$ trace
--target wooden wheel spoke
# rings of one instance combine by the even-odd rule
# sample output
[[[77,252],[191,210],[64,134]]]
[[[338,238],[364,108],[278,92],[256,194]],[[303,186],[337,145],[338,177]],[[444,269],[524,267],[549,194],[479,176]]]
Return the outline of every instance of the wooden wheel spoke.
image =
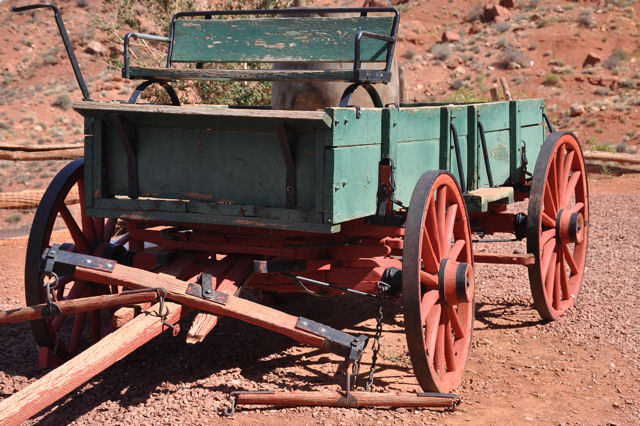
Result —
[[[426,270],[431,273],[434,273],[438,271],[440,261],[438,257],[435,252],[434,243],[431,239],[428,232],[426,227],[423,226],[422,230],[423,236],[422,234],[421,256]]]
[[[571,200],[571,196],[574,192],[582,174],[580,170],[574,171],[569,180],[566,187],[565,191],[566,197],[565,196],[563,207],[566,208]]]
[[[556,225],[556,220],[544,212],[541,212],[541,216],[543,225],[547,226],[547,227],[555,229]]]
[[[439,294],[437,290],[432,290],[425,293],[422,299],[420,308],[421,312],[421,316],[422,324],[424,324],[429,315],[433,311],[434,306],[440,306],[435,304],[439,298]]]
[[[449,257],[449,251],[452,239],[453,239],[453,234],[456,216],[458,208],[457,204],[452,204],[449,208],[446,214],[445,227],[445,241],[444,245],[443,258]]]
[[[111,244],[117,247],[120,247],[125,245],[130,239],[130,233],[128,232],[124,234],[117,239],[112,242]]]
[[[446,231],[446,219],[447,197],[447,186],[443,186],[437,190],[436,210],[437,214],[436,216],[437,220],[437,229],[439,234],[440,250],[442,258],[445,258],[449,243],[447,240]]]
[[[562,263],[560,258],[561,254],[557,254],[557,259],[556,259],[554,275],[553,296],[553,307],[556,309],[560,309],[560,303],[562,299],[561,294],[562,291],[561,286],[561,267]]]
[[[444,349],[446,364],[446,371],[453,371],[457,370],[457,366],[455,354],[454,341],[454,337],[452,331],[451,323],[449,320],[448,309],[443,312],[444,323],[445,321],[444,332],[444,341],[445,351]]]
[[[548,271],[552,262],[554,256],[556,243],[555,239],[551,239],[544,245],[541,260],[541,265],[542,277],[546,277]]]
[[[547,243],[550,240],[555,238],[556,232],[555,228],[554,228],[542,232],[541,236],[540,237],[540,246],[544,247]]]
[[[559,182],[559,205],[560,207],[564,206],[568,197],[566,190],[567,185],[571,172],[571,167],[575,153],[573,150],[566,155],[563,166],[563,173]]]
[[[459,340],[465,338],[466,334],[459,317],[458,313],[455,308],[449,306],[448,310],[448,314],[451,324],[456,340]]]
[[[436,372],[439,375],[443,374],[446,370],[445,347],[445,325],[441,321],[437,329],[437,334],[435,351],[433,364]]]
[[[70,212],[66,205],[62,204],[59,212],[66,226],[70,233],[78,252],[83,253],[88,253],[89,243],[86,238],[84,234]]]
[[[566,151],[564,145],[560,145],[556,152],[555,164],[556,168],[555,181],[557,190],[555,200],[560,201],[562,196],[562,190],[565,182],[562,180],[564,175],[564,162]]]
[[[569,267],[572,274],[578,274],[579,270],[577,264],[576,264],[572,253],[568,245],[562,245],[563,257]]]
[[[569,290],[568,285],[567,273],[564,260],[564,245],[563,248],[558,254],[559,262],[558,260],[559,268],[559,286],[561,290],[562,300],[566,300],[570,299],[571,295]]]
[[[571,214],[579,212],[583,210],[584,206],[585,205],[581,202],[577,202],[576,204],[567,210],[567,214]]]
[[[555,250],[551,253],[550,264],[547,268],[544,284],[546,293],[548,299],[552,300],[553,296],[554,287],[556,258],[556,254]]]
[[[549,182],[545,182],[545,189],[543,197],[544,205],[544,211],[549,212],[551,216],[556,216],[558,210],[557,205],[553,191]]]
[[[434,362],[435,355],[436,351],[436,343],[438,332],[440,320],[441,309],[441,305],[435,304],[429,313],[427,317],[425,325],[426,331],[425,335],[426,339],[426,347],[430,361]]]
[[[440,240],[438,228],[436,207],[434,203],[429,203],[429,206],[427,210],[427,221],[426,219],[427,230],[426,234],[428,235],[437,258],[438,265],[442,258],[440,246]],[[428,232],[429,229],[432,232]]]
[[[464,239],[460,239],[455,242],[449,252],[449,259],[456,260],[459,258],[465,247],[466,243]]]
[[[105,222],[104,218],[92,218],[93,225],[95,238],[96,238],[96,241],[104,241],[104,232]]]
[[[419,272],[420,278],[420,282],[429,289],[438,289],[438,278],[435,274],[430,274],[421,270]]]

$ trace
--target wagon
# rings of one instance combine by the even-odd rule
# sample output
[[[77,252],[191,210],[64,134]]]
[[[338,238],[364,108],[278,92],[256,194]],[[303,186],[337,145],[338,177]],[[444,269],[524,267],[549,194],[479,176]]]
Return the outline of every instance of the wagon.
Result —
[[[453,404],[450,392],[460,385],[469,355],[474,321],[474,264],[482,263],[526,265],[535,308],[546,320],[556,320],[576,303],[584,269],[589,219],[587,177],[580,145],[573,133],[553,131],[542,99],[462,104],[382,104],[374,85],[389,82],[400,13],[392,8],[300,9],[184,12],[174,15],[169,38],[133,33],[126,35],[123,77],[141,81],[127,102],[93,102],[72,51],[58,9],[51,5],[33,5],[13,10],[49,7],[54,11],[84,98],[73,106],[85,118],[85,157],[67,164],[52,181],[37,210],[29,238],[25,269],[26,308],[1,313],[2,322],[30,319],[43,367],[60,365],[41,380],[0,403],[0,419],[17,422],[32,415],[165,330],[179,331],[179,320],[196,310],[186,339],[201,342],[223,316],[233,317],[345,357],[348,379],[341,393],[235,394],[240,402],[358,406]],[[425,394],[384,396],[355,391],[358,365],[370,339],[374,353],[368,389],[373,382],[382,318],[375,333],[358,336],[239,297],[248,288],[270,293],[352,294],[384,301],[400,298],[407,344],[414,373]],[[172,83],[181,80],[286,81],[313,80],[349,82],[339,105],[312,111],[279,110],[252,106],[183,105]],[[128,52],[135,39],[150,39],[168,44],[166,68],[135,68]],[[495,233],[511,233],[513,241],[527,240],[527,253],[474,253],[474,238]],[[257,63],[326,62],[325,67],[260,68],[206,67],[202,64]],[[139,103],[141,93],[153,84],[164,89],[172,103],[165,105]],[[375,107],[349,105],[354,90],[367,90]],[[77,192],[81,204],[76,216],[65,200]],[[519,212],[508,206],[528,198],[528,210]],[[67,233],[57,232],[60,222]]]

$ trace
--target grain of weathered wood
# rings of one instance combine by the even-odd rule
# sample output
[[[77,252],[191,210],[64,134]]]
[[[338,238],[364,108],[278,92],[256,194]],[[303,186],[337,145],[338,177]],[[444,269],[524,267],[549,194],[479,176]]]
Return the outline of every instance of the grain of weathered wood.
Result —
[[[324,338],[296,328],[299,317],[287,314],[257,303],[234,296],[229,296],[227,303],[223,305],[198,297],[186,294],[188,284],[171,276],[141,270],[121,265],[115,264],[113,271],[108,272],[80,267],[76,268],[75,278],[110,285],[118,285],[127,288],[152,288],[161,287],[167,291],[167,298],[193,308],[219,315],[228,316],[277,332],[314,347],[322,348],[325,344]]]
[[[179,80],[207,80],[230,81],[265,81],[288,80],[314,80],[343,81],[347,82],[357,80],[356,76],[353,70],[279,70],[266,70],[262,69],[256,70],[232,69],[209,69],[145,68],[132,67],[129,72],[132,79],[155,79],[168,81]]]
[[[474,262],[478,263],[499,264],[514,264],[526,266],[534,265],[535,261],[535,255],[528,253],[522,254],[500,253],[474,253]]]
[[[0,425],[18,425],[67,394],[167,329],[156,316],[140,315],[119,329],[110,334],[83,352],[47,374],[40,379],[0,402]],[[169,309],[169,314],[166,320],[171,323],[175,323],[180,319],[183,309],[179,304],[165,303],[165,307]]]
[[[0,209],[27,209],[36,208],[39,204],[46,190],[24,190],[26,191],[8,192],[0,193]],[[79,197],[77,187],[74,186],[65,199],[65,205],[74,204],[79,202]]]
[[[337,62],[351,62],[354,58],[355,36],[359,30],[390,36],[394,17],[279,17],[275,18],[220,20],[178,20],[175,24],[173,48],[171,60],[175,62],[290,62],[295,61],[316,62],[320,61]],[[387,42],[363,37],[361,43],[361,57],[363,61],[386,61]]]
[[[345,406],[345,393],[334,391],[293,391],[291,392],[272,392],[240,393],[236,394],[237,404],[287,406]],[[383,393],[356,391],[351,393],[357,403],[353,403],[353,407],[426,407],[453,408],[459,400],[458,395],[434,395],[420,396],[414,393]]]
[[[70,315],[83,312],[101,309],[150,301],[157,299],[158,293],[152,289],[148,291],[131,293],[94,296],[84,298],[65,300],[59,301],[55,303],[61,311],[62,315]],[[47,305],[43,303],[38,305],[13,309],[12,310],[0,311],[0,324],[41,319],[43,310]]]
[[[69,159],[81,158],[84,154],[84,148],[72,148],[70,149],[60,149],[45,151],[34,151],[36,152],[28,151],[0,150],[0,160],[23,161],[41,161],[46,160]]]
[[[493,188],[481,188],[471,191],[464,195],[466,205],[469,212],[486,212],[488,209],[488,205],[492,203],[506,204],[510,204],[514,202],[514,191],[513,187],[495,187]]]
[[[210,116],[223,117],[239,117],[248,119],[257,118],[264,118],[278,120],[286,120],[293,119],[325,121],[325,111],[296,111],[280,110],[258,109],[236,109],[202,105],[198,106],[181,106],[138,104],[123,104],[117,103],[80,101],[73,104],[74,109],[81,113],[105,112],[110,113],[131,112],[135,113]],[[330,119],[326,125],[330,126]]]

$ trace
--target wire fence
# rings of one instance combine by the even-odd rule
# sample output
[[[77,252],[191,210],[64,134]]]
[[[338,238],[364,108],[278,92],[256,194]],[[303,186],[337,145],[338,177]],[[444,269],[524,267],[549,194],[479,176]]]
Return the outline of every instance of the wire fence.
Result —
[[[81,144],[68,144],[66,145],[32,146],[14,145],[0,145],[0,239],[5,239],[28,236],[36,210],[49,184],[59,170],[74,159],[83,156],[83,148]],[[79,198],[75,187],[64,201],[69,205],[77,205]],[[79,209],[75,206],[69,209],[73,212]],[[57,220],[54,229],[59,226]]]

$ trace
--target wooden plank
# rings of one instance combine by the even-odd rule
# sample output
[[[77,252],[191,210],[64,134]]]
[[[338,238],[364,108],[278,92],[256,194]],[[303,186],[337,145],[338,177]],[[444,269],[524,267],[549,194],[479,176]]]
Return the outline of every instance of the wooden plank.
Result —
[[[55,304],[61,311],[61,315],[70,315],[83,312],[112,307],[137,303],[154,300],[158,298],[158,292],[154,290],[149,291],[95,296],[76,299],[64,300],[55,302]],[[34,320],[43,318],[43,311],[47,304],[42,304],[19,308],[4,311],[0,311],[0,324]]]
[[[237,404],[258,405],[289,406],[322,406],[343,407],[348,406],[345,393],[336,391],[303,391],[281,392],[241,392],[235,393]],[[355,391],[351,392],[353,407],[409,407],[454,408],[459,401],[459,396],[451,394],[427,394],[423,396],[415,393],[388,393]]]
[[[56,150],[65,149],[69,149],[82,148],[82,145],[76,144],[58,144],[36,145],[26,145],[0,144],[0,150],[13,151],[20,151],[35,152]]]
[[[351,62],[354,58],[355,35],[359,30],[390,36],[394,17],[279,17],[275,18],[220,20],[204,20],[200,19],[180,20],[175,22],[173,50],[171,60],[175,62],[292,62],[296,61],[313,62],[323,61],[334,62]],[[387,42],[363,37],[361,43],[361,57],[363,61],[385,61],[387,51]]]
[[[485,132],[489,133],[495,131],[509,129],[509,102],[496,102],[494,103],[487,103],[475,104],[477,109],[478,119],[483,125]]]
[[[57,160],[81,158],[84,154],[84,148],[73,148],[69,149],[61,149],[45,151],[28,152],[24,151],[10,151],[0,150],[0,160],[21,161],[34,161]]]
[[[131,210],[119,208],[118,200],[110,199],[102,199],[96,201],[96,207],[87,208],[87,214],[90,216],[101,217],[120,217],[125,219],[138,220],[149,220],[178,223],[197,223],[238,226],[276,229],[320,233],[336,233],[340,231],[340,226],[329,223],[295,222],[286,220],[268,219],[257,217],[244,217],[209,215],[189,212],[183,213],[167,212],[161,211]]]
[[[167,298],[192,308],[224,316],[232,317],[263,328],[277,332],[311,346],[319,348],[325,347],[325,338],[295,327],[300,317],[287,314],[266,306],[244,299],[229,295],[225,305],[202,298],[186,294],[188,283],[161,273],[159,274],[116,264],[111,272],[81,267],[76,267],[75,278],[108,285],[119,285],[128,288],[152,288],[161,287],[167,291]]]
[[[583,154],[585,160],[608,161],[620,163],[633,164],[640,164],[640,155],[635,154],[617,153],[608,152],[600,151],[584,151]]]
[[[67,362],[47,374],[40,379],[0,402],[0,425],[17,425],[26,420],[103,371],[167,329],[156,316],[140,315],[119,329],[115,331]],[[165,303],[165,307],[169,310],[167,321],[175,324],[180,318],[183,310],[180,305],[172,303]]]
[[[520,112],[520,122],[521,126],[529,126],[533,125],[544,124],[544,120],[542,114],[544,110],[544,99],[529,99],[525,100],[517,100]]]
[[[513,187],[495,187],[493,188],[481,188],[471,191],[464,195],[465,203],[469,212],[484,212],[488,211],[488,205],[493,203],[498,204],[510,204],[514,202],[514,191]]]
[[[511,101],[509,104],[509,113],[510,115],[509,120],[510,126],[509,130],[510,178],[511,182],[520,182],[521,176],[521,172],[520,168],[521,164],[521,156],[520,154],[522,147],[520,111],[520,103],[517,101]]]
[[[280,70],[258,69],[254,70],[238,69],[187,69],[165,68],[142,68],[134,67],[130,69],[130,78],[135,79],[156,79],[165,81],[188,80],[238,81],[266,81],[289,80],[312,80],[339,81],[350,82],[356,80],[356,76],[353,70],[335,70],[327,69],[305,70]]]
[[[534,265],[535,263],[535,255],[527,253],[526,254],[484,253],[474,253],[474,262],[477,263],[500,264],[511,264],[527,266]]]
[[[382,110],[379,108],[361,108],[360,115],[358,119],[356,109],[351,107],[345,108],[328,108],[326,111],[332,121],[332,127],[333,133],[331,138],[327,140],[328,146],[337,147],[343,146],[362,145],[380,144],[382,131]]]
[[[216,291],[232,295],[237,295],[239,288],[251,270],[253,263],[253,257],[228,255],[212,267],[203,272],[210,273],[213,277],[213,286]],[[209,332],[216,326],[219,321],[220,316],[207,312],[198,312],[188,332],[186,339],[186,343],[193,344],[202,342]]]
[[[25,191],[11,192],[6,192],[0,193],[0,209],[27,209],[36,208],[39,204],[46,190],[23,190]],[[69,205],[78,203],[79,201],[77,186],[73,186],[65,199],[65,204]]]
[[[81,101],[73,103],[73,108],[80,113],[93,116],[92,112],[119,113],[124,113],[128,112],[150,114],[164,114],[184,116],[185,115],[197,115],[201,116],[230,118],[234,117],[247,118],[265,118],[277,120],[311,120],[320,122],[324,121],[328,127],[331,125],[331,120],[326,120],[324,111],[306,111],[255,109],[227,108],[221,108],[202,106],[182,106],[162,105],[140,104],[123,104],[111,102],[98,102]]]

